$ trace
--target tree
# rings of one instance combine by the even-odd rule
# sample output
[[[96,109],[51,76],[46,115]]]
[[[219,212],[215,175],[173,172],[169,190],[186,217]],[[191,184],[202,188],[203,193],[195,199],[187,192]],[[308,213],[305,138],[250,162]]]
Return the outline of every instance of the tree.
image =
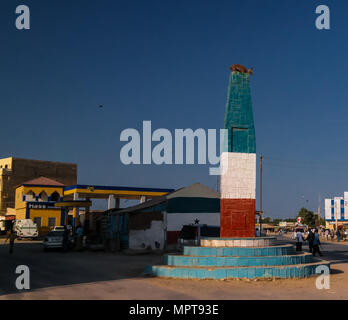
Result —
[[[272,222],[272,218],[268,217],[266,217],[262,219],[262,223],[271,223]]]
[[[320,224],[324,226],[325,226],[326,222],[324,218],[320,218]]]
[[[279,225],[280,222],[284,220],[277,218],[275,218],[274,220],[273,218],[273,222],[275,225]]]
[[[305,208],[301,208],[298,214],[298,217],[301,217],[302,219],[303,224],[307,225],[312,228],[315,227],[315,224],[317,217],[314,213],[314,212],[309,210]]]

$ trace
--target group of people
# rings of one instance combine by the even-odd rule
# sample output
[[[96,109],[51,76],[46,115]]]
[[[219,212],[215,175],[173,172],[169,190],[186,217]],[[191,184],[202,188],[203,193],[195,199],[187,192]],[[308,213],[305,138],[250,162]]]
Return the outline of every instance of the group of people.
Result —
[[[320,240],[319,236],[318,229],[309,229],[306,238],[305,237],[303,232],[299,229],[295,231],[296,247],[296,251],[302,251],[302,246],[304,241],[307,241],[309,246],[309,252],[310,252],[315,256],[317,252],[321,257],[323,255],[322,254],[320,250]]]
[[[326,239],[327,241],[331,239],[332,240],[334,240],[336,235],[337,242],[340,242],[340,240],[344,240],[345,236],[345,234],[343,230],[341,229],[335,231],[333,230],[326,229],[326,230],[322,232],[323,239]]]

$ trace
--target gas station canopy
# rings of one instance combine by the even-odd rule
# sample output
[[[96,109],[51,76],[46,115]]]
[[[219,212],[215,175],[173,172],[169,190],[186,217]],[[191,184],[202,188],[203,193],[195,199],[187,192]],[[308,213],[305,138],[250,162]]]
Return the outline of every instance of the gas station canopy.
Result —
[[[92,204],[92,202],[87,200],[88,201],[82,200],[70,200],[66,201],[60,201],[55,203],[54,205],[55,207],[66,208],[77,208],[82,207],[89,208]]]
[[[106,199],[110,196],[121,199],[141,199],[141,197],[153,198],[165,195],[176,190],[172,189],[150,188],[125,187],[117,186],[109,186],[87,185],[72,185],[64,188],[64,198],[66,199],[73,198],[74,194],[78,194],[79,198],[87,198],[85,199],[93,198]]]

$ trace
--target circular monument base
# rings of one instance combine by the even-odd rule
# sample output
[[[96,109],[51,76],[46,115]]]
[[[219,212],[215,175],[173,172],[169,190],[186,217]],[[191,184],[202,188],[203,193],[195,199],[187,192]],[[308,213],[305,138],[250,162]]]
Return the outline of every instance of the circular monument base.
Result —
[[[200,245],[200,246],[205,247],[266,247],[275,245],[276,238],[274,237],[256,237],[254,238],[201,238]]]

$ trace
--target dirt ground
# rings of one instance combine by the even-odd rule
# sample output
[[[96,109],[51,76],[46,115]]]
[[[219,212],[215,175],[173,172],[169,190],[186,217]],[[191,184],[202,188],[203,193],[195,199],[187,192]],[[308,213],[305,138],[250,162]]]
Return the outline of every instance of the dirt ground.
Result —
[[[315,285],[316,277],[304,279],[282,280],[262,280],[256,281],[234,280],[227,280],[223,281],[215,280],[187,280],[152,278],[142,278],[124,279],[55,287],[34,290],[30,292],[13,294],[2,296],[0,299],[118,299],[143,299],[147,300],[154,299],[203,299],[212,300],[239,299],[243,300],[258,299],[272,300],[283,299],[303,299],[307,300],[316,299],[348,299],[348,271],[346,267],[345,273],[333,274],[331,278],[330,290],[318,290]],[[342,266],[336,265],[337,270],[340,270]]]

